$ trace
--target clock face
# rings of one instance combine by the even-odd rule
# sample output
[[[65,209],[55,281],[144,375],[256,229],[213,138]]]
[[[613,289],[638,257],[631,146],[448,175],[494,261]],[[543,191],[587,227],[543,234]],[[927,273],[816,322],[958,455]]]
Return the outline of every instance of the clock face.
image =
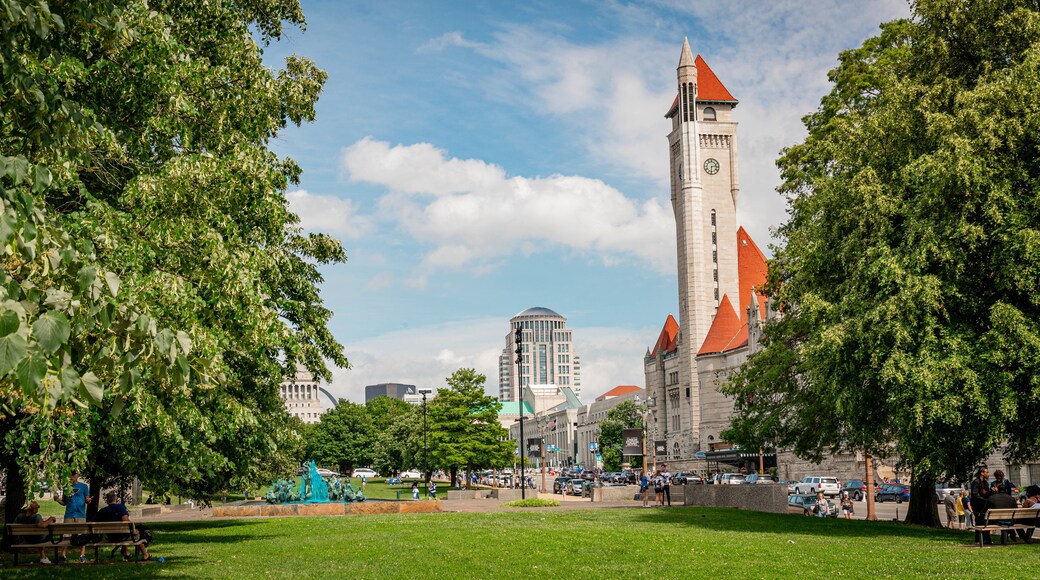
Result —
[[[704,169],[709,175],[713,175],[717,174],[720,168],[720,164],[717,160],[713,158],[708,158],[704,163]]]

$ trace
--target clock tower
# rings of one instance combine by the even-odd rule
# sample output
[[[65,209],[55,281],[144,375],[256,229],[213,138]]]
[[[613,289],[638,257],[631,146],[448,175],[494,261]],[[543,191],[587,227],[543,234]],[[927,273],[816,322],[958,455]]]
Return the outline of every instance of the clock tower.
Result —
[[[681,405],[679,428],[669,425],[669,438],[680,437],[698,449],[704,444],[699,441],[700,408],[695,357],[707,334],[724,295],[738,296],[736,204],[739,192],[736,124],[730,116],[738,102],[722,84],[701,56],[693,57],[688,41],[684,39],[677,73],[678,95],[666,115],[671,121],[671,130],[668,136],[671,177],[671,199],[676,222],[679,303],[678,382],[668,386],[666,405]],[[746,313],[737,313],[743,319]]]

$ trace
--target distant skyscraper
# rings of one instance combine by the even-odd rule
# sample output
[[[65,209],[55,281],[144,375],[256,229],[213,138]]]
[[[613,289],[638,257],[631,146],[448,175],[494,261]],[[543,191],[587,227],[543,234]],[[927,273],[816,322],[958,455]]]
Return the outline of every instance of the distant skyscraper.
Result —
[[[320,401],[321,389],[319,380],[311,372],[298,367],[295,377],[282,382],[280,386],[280,395],[283,400],[286,410],[292,415],[299,418],[305,423],[315,423],[319,421],[324,411]]]
[[[510,329],[505,338],[506,345],[500,358],[499,375],[499,401],[519,401],[519,394],[514,336],[515,329],[522,329],[523,366],[522,386],[551,385],[570,388],[576,396],[580,395],[580,358],[573,348],[572,333],[566,326],[566,319],[552,310],[542,307],[533,307],[519,313],[510,320]]]
[[[383,384],[369,385],[365,386],[365,400],[366,404],[372,400],[380,396],[386,396],[402,400],[406,400],[406,395],[416,395],[416,385],[393,383],[381,383]]]

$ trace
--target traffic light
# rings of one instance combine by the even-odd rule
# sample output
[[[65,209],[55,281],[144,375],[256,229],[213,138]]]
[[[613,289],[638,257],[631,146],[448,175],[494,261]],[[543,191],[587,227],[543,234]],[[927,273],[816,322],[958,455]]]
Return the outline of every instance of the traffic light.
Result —
[[[514,341],[516,346],[515,352],[517,356],[516,363],[519,364],[522,362],[522,329],[518,326],[515,331],[514,337]]]

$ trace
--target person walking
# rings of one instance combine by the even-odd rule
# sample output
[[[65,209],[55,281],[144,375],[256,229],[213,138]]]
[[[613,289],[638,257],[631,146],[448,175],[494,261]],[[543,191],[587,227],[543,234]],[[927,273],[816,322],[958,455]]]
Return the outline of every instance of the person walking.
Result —
[[[412,495],[412,499],[414,500],[418,500],[420,499],[419,494],[419,490],[418,483],[417,481],[412,483],[412,487],[411,489]]]
[[[972,481],[970,487],[970,495],[971,511],[975,519],[976,523],[985,524],[985,517],[988,506],[988,499],[995,494],[989,483],[989,471],[987,466],[981,466],[977,472],[976,476]],[[976,531],[976,543],[987,545],[992,545],[992,539],[989,531]]]
[[[437,488],[436,482],[431,479],[428,488],[428,498],[436,500]]]
[[[89,495],[89,488],[86,484],[79,481],[79,474],[76,470],[71,473],[71,488],[67,494],[64,489],[61,497],[57,498],[57,502],[66,507],[62,523],[86,523],[86,505],[92,501],[93,497]],[[68,546],[63,546],[61,555],[58,560],[59,563],[66,562]],[[87,562],[86,547],[81,545],[80,552],[80,562]]]
[[[647,475],[645,469],[644,472],[641,476],[640,481],[640,493],[643,507],[649,507],[649,479]]]
[[[844,492],[841,501],[841,505],[842,513],[845,519],[853,519],[854,511],[854,503],[850,497],[848,492]]]
[[[827,501],[823,492],[818,492],[817,496],[817,500],[815,508],[816,513],[818,517],[824,518],[828,516],[830,509],[830,505],[828,501]]]

